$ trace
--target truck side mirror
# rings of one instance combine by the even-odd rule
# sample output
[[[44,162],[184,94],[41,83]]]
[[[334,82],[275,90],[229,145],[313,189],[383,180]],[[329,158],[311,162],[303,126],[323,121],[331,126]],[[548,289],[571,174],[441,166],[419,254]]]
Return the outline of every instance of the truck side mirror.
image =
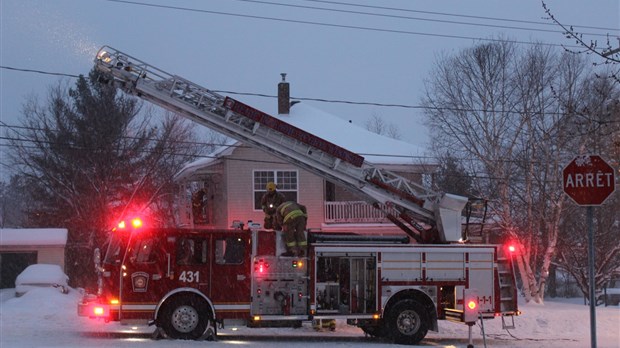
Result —
[[[96,270],[99,270],[101,263],[101,252],[99,248],[95,248],[93,258]]]

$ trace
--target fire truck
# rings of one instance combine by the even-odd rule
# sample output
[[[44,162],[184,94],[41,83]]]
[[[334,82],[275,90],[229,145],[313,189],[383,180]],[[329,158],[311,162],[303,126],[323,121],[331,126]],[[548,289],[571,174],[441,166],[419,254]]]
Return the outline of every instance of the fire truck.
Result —
[[[110,321],[145,322],[157,326],[157,332],[173,339],[213,339],[224,323],[241,321],[251,327],[280,326],[298,326],[307,320],[340,319],[360,328],[368,335],[388,338],[397,343],[416,344],[431,330],[438,331],[438,320],[448,320],[471,325],[478,320],[500,317],[506,328],[514,325],[514,316],[519,314],[513,264],[510,251],[501,245],[472,244],[464,238],[463,213],[471,204],[468,198],[450,194],[440,194],[396,174],[375,166],[356,154],[229,97],[222,96],[176,75],[172,75],[118,50],[104,46],[95,57],[95,67],[104,74],[100,82],[111,84],[125,92],[151,102],[240,141],[264,150],[322,177],[364,194],[405,233],[401,236],[387,236],[307,231],[308,249],[304,257],[281,256],[279,252],[279,233],[251,224],[221,229],[159,228],[138,220],[121,224],[112,231],[104,253],[95,250],[95,268],[98,275],[97,293],[86,294],[78,306],[78,315]]]

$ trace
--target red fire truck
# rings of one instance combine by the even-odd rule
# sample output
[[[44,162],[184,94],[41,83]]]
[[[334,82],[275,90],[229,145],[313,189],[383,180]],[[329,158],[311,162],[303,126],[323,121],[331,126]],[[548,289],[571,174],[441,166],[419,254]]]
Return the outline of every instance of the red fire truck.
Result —
[[[160,333],[170,338],[191,339],[215,338],[218,326],[228,321],[241,320],[254,327],[280,325],[298,326],[304,321],[324,319],[342,319],[373,336],[386,336],[398,343],[415,344],[424,338],[428,330],[438,330],[438,320],[464,322],[471,326],[475,321],[497,317],[510,318],[519,314],[512,258],[509,252],[499,245],[476,245],[463,241],[462,212],[468,202],[468,198],[447,194],[441,195],[367,162],[360,156],[230,98],[221,96],[182,78],[169,74],[115,49],[103,47],[95,59],[96,68],[105,74],[104,82],[112,84],[127,92],[157,104],[250,145],[256,146],[325,178],[367,195],[379,208],[387,206],[399,212],[385,211],[386,215],[406,233],[402,237],[328,233],[309,231],[307,257],[283,257],[278,252],[278,233],[248,226],[223,230],[165,229],[145,226],[140,223],[122,224],[112,232],[104,256],[96,251],[95,262],[99,280],[97,294],[86,294],[78,307],[78,314],[108,321],[149,322],[157,326]]]

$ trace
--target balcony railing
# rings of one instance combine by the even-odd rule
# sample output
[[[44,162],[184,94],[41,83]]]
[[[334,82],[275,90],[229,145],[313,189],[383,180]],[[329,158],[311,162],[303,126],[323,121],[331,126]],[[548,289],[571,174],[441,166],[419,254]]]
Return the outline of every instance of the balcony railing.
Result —
[[[324,208],[325,210],[325,223],[385,223],[390,222],[385,216],[385,214],[368,203],[364,201],[340,201],[336,202],[325,202]],[[391,208],[387,211],[391,211],[397,215],[398,213],[395,209]]]

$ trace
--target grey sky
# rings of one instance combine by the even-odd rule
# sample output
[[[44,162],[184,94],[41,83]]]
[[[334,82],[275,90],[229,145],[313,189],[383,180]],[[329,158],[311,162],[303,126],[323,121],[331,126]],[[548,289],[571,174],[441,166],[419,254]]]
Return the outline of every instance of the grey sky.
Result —
[[[473,45],[477,38],[486,39],[501,36],[525,42],[540,41],[552,44],[574,45],[573,41],[564,38],[559,28],[546,19],[540,0],[468,0],[417,1],[411,0],[354,1],[278,0],[265,1],[213,0],[140,0],[132,1],[88,0],[0,0],[1,26],[0,66],[75,75],[88,73],[97,50],[103,45],[109,45],[168,72],[181,76],[210,89],[275,95],[281,72],[288,73],[292,97],[299,97],[416,106],[420,104],[424,78],[430,74],[435,57],[442,52],[455,52]],[[619,0],[547,0],[547,4],[562,23],[597,28],[577,28],[589,39],[605,42],[604,34],[620,35]],[[305,101],[315,107],[362,125],[374,114],[398,126],[404,141],[423,146],[428,140],[422,121],[422,109],[355,105]],[[60,77],[35,73],[0,69],[0,128],[5,135],[6,126],[19,124],[21,104],[30,93],[46,98],[47,89]],[[236,95],[235,98],[269,113],[275,113],[276,99]],[[368,12],[384,16],[358,14],[352,12]],[[339,5],[345,2],[364,6]],[[455,22],[474,23],[479,25],[459,24]],[[75,79],[65,78],[71,85]]]

